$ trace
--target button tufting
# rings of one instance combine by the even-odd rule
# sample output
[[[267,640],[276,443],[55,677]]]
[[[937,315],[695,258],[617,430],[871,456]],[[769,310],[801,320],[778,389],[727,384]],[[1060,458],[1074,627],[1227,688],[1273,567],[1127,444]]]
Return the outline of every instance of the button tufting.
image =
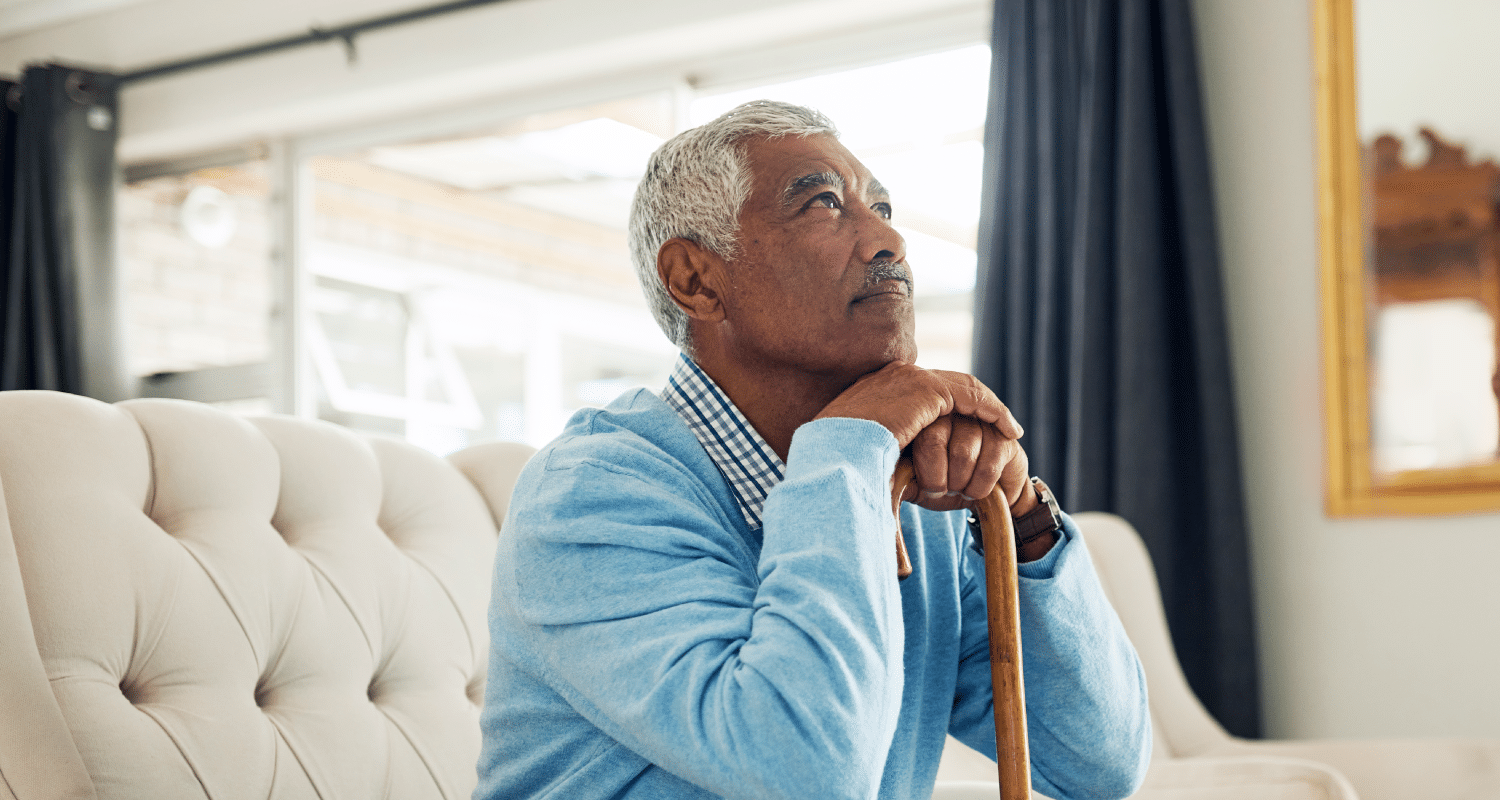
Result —
[[[0,728],[6,727],[7,702],[66,711],[20,720],[21,740],[0,743],[0,783],[17,781],[9,761],[18,759],[49,786],[90,786],[92,776],[108,775],[112,796],[167,797],[172,787],[249,787],[262,798],[277,791],[400,798],[468,795],[482,738],[472,707],[483,687],[482,658],[470,626],[485,616],[495,531],[493,517],[478,490],[450,463],[403,442],[367,437],[329,423],[285,417],[246,419],[197,403],[145,398],[112,408],[90,399],[58,393],[0,392],[0,504],[8,509],[0,542],[12,537],[18,554],[0,567],[0,587],[12,582],[28,591],[0,592],[0,617],[28,620],[35,636],[0,642],[20,678],[2,687]],[[359,709],[352,694],[366,669],[368,709]],[[382,507],[387,486],[404,493],[396,507]],[[113,676],[119,696],[104,690]]]

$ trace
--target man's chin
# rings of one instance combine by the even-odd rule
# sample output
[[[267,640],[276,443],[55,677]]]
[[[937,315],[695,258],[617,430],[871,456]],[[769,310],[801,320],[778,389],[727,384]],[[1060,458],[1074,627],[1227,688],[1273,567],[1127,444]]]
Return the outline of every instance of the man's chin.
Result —
[[[867,358],[860,360],[851,371],[855,373],[855,378],[877,371],[894,362],[900,362],[914,364],[918,356],[918,351],[914,342],[908,341],[895,341],[878,353],[873,353]]]

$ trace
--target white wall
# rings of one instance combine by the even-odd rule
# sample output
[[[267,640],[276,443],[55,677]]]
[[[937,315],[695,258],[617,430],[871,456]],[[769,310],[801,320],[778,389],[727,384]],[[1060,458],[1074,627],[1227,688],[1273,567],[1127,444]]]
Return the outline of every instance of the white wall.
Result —
[[[1308,0],[1194,0],[1207,99],[1251,520],[1268,729],[1273,736],[1478,735],[1500,737],[1500,531],[1500,515],[1410,519],[1327,519],[1322,508],[1323,456],[1319,331],[1314,82]]]

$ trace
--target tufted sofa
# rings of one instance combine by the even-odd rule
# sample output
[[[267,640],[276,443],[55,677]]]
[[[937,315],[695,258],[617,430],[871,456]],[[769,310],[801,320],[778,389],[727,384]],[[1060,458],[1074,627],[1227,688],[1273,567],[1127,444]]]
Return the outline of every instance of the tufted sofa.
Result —
[[[531,451],[521,445],[487,445],[465,451],[447,462],[402,442],[361,436],[329,424],[279,417],[245,420],[196,403],[142,399],[113,405],[51,392],[0,392],[0,798],[402,798],[467,798],[474,786],[487,638],[485,619],[492,548],[514,477]]]

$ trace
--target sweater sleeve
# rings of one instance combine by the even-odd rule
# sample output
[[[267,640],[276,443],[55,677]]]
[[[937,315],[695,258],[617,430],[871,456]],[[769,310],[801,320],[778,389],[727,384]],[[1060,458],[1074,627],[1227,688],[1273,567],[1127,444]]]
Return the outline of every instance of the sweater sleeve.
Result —
[[[618,464],[584,460],[548,475],[540,512],[518,515],[515,575],[524,640],[549,685],[594,725],[647,760],[714,793],[733,798],[869,797],[876,794],[900,712],[904,634],[895,571],[888,483],[898,451],[893,437],[877,423],[837,419],[816,421],[799,428],[789,453],[786,478],[766,498],[759,560],[748,559],[744,542],[685,480],[623,468]]]
[[[1062,800],[1124,798],[1138,789],[1147,771],[1151,749],[1151,727],[1144,672],[1118,618],[1104,594],[1084,542],[1072,520],[1065,516],[1063,538],[1043,559],[1019,566],[1019,596],[1028,736],[1033,787],[1040,793]],[[982,556],[969,549],[962,587],[963,622],[959,691],[950,730],[958,739],[993,758],[996,753]]]

